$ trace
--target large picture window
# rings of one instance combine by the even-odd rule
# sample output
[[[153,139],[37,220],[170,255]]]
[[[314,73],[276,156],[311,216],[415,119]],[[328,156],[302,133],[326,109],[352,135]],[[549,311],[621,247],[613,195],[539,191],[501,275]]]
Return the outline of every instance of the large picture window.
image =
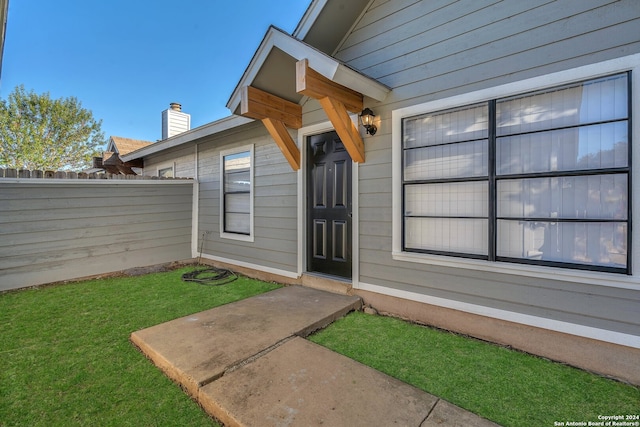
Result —
[[[616,272],[629,273],[630,187],[630,92],[629,75],[624,73],[555,88],[402,119],[403,251],[459,256],[489,260]]]
[[[251,147],[245,147],[238,150],[222,152],[221,157],[221,230],[223,237],[242,238],[241,236],[249,237],[252,235],[253,211],[252,184],[252,175],[253,151]]]

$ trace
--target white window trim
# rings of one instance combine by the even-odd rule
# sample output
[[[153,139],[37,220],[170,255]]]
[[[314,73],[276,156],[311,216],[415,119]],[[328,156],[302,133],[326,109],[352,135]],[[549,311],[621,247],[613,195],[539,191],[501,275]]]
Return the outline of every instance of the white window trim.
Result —
[[[402,212],[398,207],[402,205],[402,119],[408,117],[520,94],[627,71],[632,71],[632,99],[634,103],[631,113],[632,129],[632,138],[636,139],[640,138],[640,106],[637,101],[640,96],[640,53],[615,59],[473,92],[398,109],[392,112],[392,197],[394,209],[392,211],[392,256],[394,260],[433,265],[523,276],[558,280],[631,289],[637,289],[640,284],[640,232],[636,226],[632,234],[632,263],[633,275],[629,276],[619,274],[506,263],[408,252],[402,251]],[[632,152],[632,185],[635,190],[632,195],[632,224],[640,224],[640,173],[636,172],[640,166],[640,150],[635,148]]]
[[[172,163],[166,163],[160,164],[156,167],[156,171],[155,176],[159,177],[160,176],[160,172],[162,169],[166,169],[171,168],[174,179],[176,176],[176,166],[175,162],[170,162]]]
[[[220,174],[219,172],[220,180],[220,237],[222,238],[241,241],[254,242],[254,200],[255,196],[254,189],[254,172],[255,168],[254,157],[254,144],[247,145],[220,151],[219,158],[220,156]],[[224,232],[224,187],[224,158],[225,156],[239,153],[249,151],[250,155],[250,209],[250,234],[247,235],[229,232]]]

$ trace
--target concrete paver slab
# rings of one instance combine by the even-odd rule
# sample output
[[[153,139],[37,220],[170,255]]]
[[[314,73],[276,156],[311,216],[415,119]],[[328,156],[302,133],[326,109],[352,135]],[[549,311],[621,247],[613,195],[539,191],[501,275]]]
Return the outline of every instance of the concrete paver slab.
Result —
[[[444,400],[439,400],[435,407],[427,419],[422,423],[420,427],[500,427],[500,426],[490,421],[460,408]]]
[[[439,399],[416,388],[302,338],[292,339],[252,362],[244,365],[202,388],[198,397],[199,402],[209,412],[228,426],[314,426],[318,425],[335,426],[420,426]]]
[[[131,341],[137,346],[160,368],[171,378],[184,386],[190,394],[195,396],[199,387],[213,381],[231,367],[294,335],[305,336],[351,311],[360,307],[361,302],[358,297],[339,295],[300,286],[290,286],[168,322],[135,332],[131,336]]]
[[[151,327],[131,334],[131,341],[171,378],[183,386],[209,413],[229,426],[307,426],[320,425],[343,426],[461,426],[494,427],[494,424],[420,390],[343,356],[301,338],[361,306],[360,298],[329,293],[322,290],[293,286],[284,288]]]

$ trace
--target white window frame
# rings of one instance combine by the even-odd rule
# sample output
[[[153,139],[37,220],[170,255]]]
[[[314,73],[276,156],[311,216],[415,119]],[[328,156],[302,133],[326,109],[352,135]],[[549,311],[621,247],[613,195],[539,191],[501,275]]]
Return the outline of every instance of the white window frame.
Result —
[[[255,166],[254,145],[251,144],[220,151],[220,170],[219,174],[220,180],[220,237],[222,238],[250,242],[254,242],[254,200],[255,196],[254,189],[254,171]],[[250,161],[250,205],[249,226],[250,230],[249,235],[225,231],[224,228],[225,215],[224,208],[224,157],[236,154],[249,151]]]
[[[170,178],[175,178],[176,176],[175,170],[176,172],[175,162],[170,162],[172,163],[166,163],[158,165],[156,169],[156,173],[155,176],[160,177],[160,171],[163,170],[167,169],[171,169],[172,173],[172,177]]]
[[[632,229],[632,275],[628,276],[618,274],[529,265],[524,265],[409,252],[402,251],[402,224],[403,220],[402,203],[402,118],[464,106],[499,98],[504,98],[622,72],[632,71],[631,91],[633,103],[630,115],[632,126],[631,138],[637,140],[640,130],[639,110],[640,86],[636,83],[640,78],[640,53],[611,60],[473,92],[402,108],[392,111],[392,195],[394,208],[392,212],[392,257],[396,260],[417,263],[498,273],[504,273],[529,277],[543,278],[633,289],[637,289],[640,284],[640,232]],[[630,201],[632,208],[631,223],[638,224],[640,219],[639,196],[640,174],[632,172],[632,186],[635,190]],[[640,149],[633,149],[632,154],[631,165],[640,165]]]

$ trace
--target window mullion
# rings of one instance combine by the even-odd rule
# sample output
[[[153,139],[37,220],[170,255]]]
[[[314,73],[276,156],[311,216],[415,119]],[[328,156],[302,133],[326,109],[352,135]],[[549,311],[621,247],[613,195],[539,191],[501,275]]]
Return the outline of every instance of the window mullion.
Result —
[[[632,149],[633,143],[632,125],[633,109],[632,80],[632,73],[629,71],[627,75],[628,82],[627,87],[627,107],[628,141],[628,162],[627,185],[627,275],[633,275],[632,252],[632,223],[632,203],[633,199],[632,186],[632,168],[633,164]]]
[[[489,261],[496,261],[496,252],[497,238],[496,234],[497,226],[496,218],[497,214],[496,163],[496,100],[491,100],[488,104],[488,194],[488,257]]]

